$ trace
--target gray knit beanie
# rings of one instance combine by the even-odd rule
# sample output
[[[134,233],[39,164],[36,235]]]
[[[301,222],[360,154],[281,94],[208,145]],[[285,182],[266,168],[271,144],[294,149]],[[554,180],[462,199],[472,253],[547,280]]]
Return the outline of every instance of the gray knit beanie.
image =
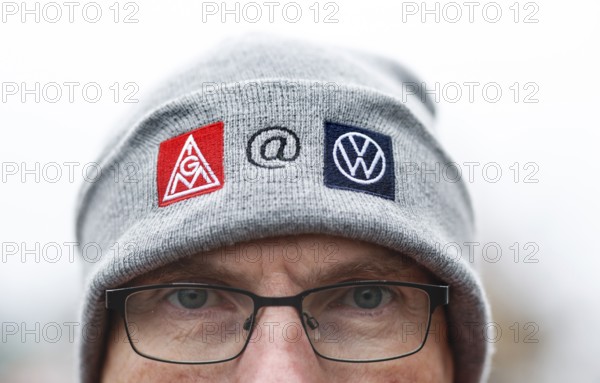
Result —
[[[431,174],[452,162],[437,142],[431,127],[435,110],[429,98],[419,92],[418,82],[396,63],[388,59],[347,49],[257,35],[225,41],[190,69],[158,91],[142,105],[100,157],[101,175],[92,183],[84,185],[78,205],[77,236],[88,274],[82,320],[87,331],[80,338],[81,378],[84,383],[98,382],[106,346],[107,314],[104,304],[104,290],[119,287],[136,277],[187,256],[254,239],[294,234],[320,233],[360,240],[384,246],[409,256],[450,286],[450,301],[447,311],[449,335],[454,357],[457,383],[485,382],[489,371],[490,347],[483,333],[490,311],[477,274],[456,249],[473,239],[473,215],[469,196],[460,177]],[[121,177],[107,170],[121,168]]]

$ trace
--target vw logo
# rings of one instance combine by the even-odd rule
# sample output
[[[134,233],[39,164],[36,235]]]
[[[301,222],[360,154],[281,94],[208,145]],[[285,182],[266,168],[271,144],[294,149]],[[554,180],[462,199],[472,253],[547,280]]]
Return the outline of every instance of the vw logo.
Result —
[[[371,184],[380,180],[386,172],[386,162],[384,153],[381,147],[371,138],[364,134],[356,132],[350,132],[339,136],[335,142],[333,149],[333,158],[338,170],[347,178],[359,184]]]

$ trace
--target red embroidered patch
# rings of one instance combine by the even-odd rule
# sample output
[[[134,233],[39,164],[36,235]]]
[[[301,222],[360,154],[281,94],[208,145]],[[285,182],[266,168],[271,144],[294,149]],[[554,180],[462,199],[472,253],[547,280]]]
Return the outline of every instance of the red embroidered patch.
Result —
[[[224,183],[223,166],[223,122],[217,122],[167,140],[161,143],[159,149],[157,169],[158,205],[161,207],[196,196],[212,192],[222,188]]]

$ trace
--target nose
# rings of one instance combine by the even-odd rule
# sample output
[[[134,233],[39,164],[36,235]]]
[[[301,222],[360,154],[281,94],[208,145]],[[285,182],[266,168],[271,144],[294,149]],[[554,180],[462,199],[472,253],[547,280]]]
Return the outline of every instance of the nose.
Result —
[[[246,349],[238,359],[236,365],[236,374],[239,382],[273,383],[277,382],[296,383],[313,383],[324,382],[317,355],[313,352],[312,348],[295,309],[290,307],[267,307],[260,310],[255,325]]]

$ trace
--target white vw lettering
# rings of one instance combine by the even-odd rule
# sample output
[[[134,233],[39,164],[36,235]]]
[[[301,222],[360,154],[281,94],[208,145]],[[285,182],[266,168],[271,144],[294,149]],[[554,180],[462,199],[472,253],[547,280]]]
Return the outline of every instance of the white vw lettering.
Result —
[[[385,162],[385,157],[382,149],[376,142],[365,134],[355,132],[351,132],[342,135],[337,139],[334,145],[333,152],[334,161],[339,171],[349,179],[355,182],[363,184],[368,184],[376,182],[384,175],[386,167]],[[365,159],[365,155],[370,145],[374,145],[376,149],[376,154],[370,160],[370,164],[368,167]],[[357,156],[353,164],[348,154],[347,150],[344,141],[349,141],[352,148]],[[360,137],[365,140],[360,149],[354,137]],[[377,176],[371,178],[376,168],[381,160],[381,168]],[[347,168],[342,167],[338,158],[339,152],[343,158]],[[363,170],[365,176],[357,176],[357,170],[360,166]]]

